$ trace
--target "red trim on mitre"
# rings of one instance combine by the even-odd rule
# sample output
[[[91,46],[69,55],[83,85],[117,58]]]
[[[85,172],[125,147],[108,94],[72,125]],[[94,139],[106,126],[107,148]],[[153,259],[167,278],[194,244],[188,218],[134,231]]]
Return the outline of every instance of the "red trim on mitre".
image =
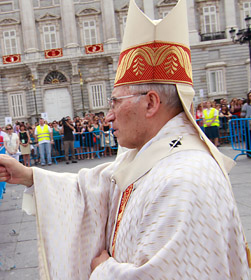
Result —
[[[131,84],[147,83],[151,82],[156,83],[182,83],[192,85],[193,83],[192,79],[191,56],[190,49],[183,45],[166,42],[154,41],[146,44],[138,45],[124,51],[120,54],[114,87],[122,85]]]

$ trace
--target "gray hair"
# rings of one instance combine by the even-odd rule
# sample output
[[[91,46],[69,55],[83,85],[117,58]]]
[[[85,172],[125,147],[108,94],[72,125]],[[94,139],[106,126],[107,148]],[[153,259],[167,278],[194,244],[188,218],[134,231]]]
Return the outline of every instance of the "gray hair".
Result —
[[[179,109],[183,110],[183,108],[177,92],[176,86],[172,84],[155,84],[151,83],[153,84],[149,84],[129,85],[128,88],[129,92],[133,94],[147,92],[152,90],[158,93],[159,96],[163,105],[167,107],[169,109]]]

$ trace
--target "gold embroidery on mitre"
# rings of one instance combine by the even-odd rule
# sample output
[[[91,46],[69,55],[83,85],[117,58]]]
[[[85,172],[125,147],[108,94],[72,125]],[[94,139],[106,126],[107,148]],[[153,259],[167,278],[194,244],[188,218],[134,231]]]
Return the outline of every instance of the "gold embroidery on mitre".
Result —
[[[134,76],[143,75],[145,70],[145,66],[144,61],[150,66],[152,67],[161,65],[166,59],[165,68],[166,74],[174,75],[178,71],[180,66],[184,69],[186,74],[188,78],[192,80],[192,70],[189,53],[186,52],[181,46],[173,45],[164,45],[158,48],[145,46],[132,49],[126,54],[122,58],[117,70],[117,72],[115,80],[115,84],[121,79],[125,76],[126,72],[132,67]]]

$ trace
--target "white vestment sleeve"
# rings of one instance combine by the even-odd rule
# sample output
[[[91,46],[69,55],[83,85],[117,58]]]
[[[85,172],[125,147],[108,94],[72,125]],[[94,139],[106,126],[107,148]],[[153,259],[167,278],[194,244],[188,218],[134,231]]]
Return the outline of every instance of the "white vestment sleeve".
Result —
[[[40,279],[47,279],[56,280],[58,279],[85,280],[89,279],[90,273],[90,264],[93,258],[100,254],[105,247],[105,230],[108,213],[108,206],[110,186],[110,172],[112,164],[104,164],[92,169],[83,169],[77,174],[51,172],[43,169],[34,168],[34,180],[38,230],[38,236],[40,272]]]

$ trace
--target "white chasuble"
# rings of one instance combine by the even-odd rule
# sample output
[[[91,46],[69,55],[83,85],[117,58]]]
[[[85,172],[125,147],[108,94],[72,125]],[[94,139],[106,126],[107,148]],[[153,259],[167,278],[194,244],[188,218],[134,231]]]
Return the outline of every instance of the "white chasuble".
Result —
[[[238,212],[229,183],[219,166],[204,147],[202,140],[189,148],[189,137],[198,135],[182,112],[165,125],[155,138],[138,153],[134,150],[123,153],[114,163],[104,164],[92,169],[83,169],[77,175],[49,172],[34,167],[34,177],[38,230],[40,269],[41,279],[104,280],[153,280],[178,280],[203,279],[227,280],[248,279],[248,268],[242,229]],[[113,256],[100,265],[91,274],[90,267],[91,260],[100,254],[104,248],[111,253],[117,215],[123,191],[132,184],[133,188],[127,203],[117,230]]]

